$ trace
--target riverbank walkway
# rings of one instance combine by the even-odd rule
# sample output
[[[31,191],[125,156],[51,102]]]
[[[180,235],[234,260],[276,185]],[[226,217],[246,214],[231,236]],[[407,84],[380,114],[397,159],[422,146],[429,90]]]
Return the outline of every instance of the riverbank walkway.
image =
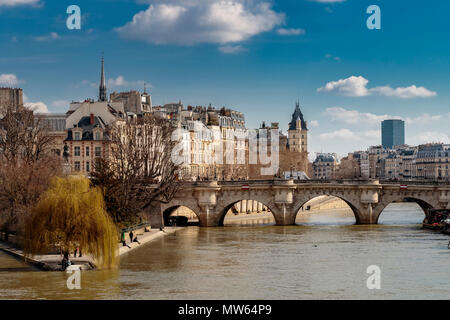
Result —
[[[0,250],[39,269],[46,271],[61,271],[61,263],[63,256],[59,254],[37,255],[30,257],[26,257],[23,251],[15,246],[6,242],[0,241]],[[122,243],[118,243],[118,250],[119,256],[126,254],[151,241],[173,233],[183,228],[177,227],[166,227],[163,232],[158,229],[152,229],[148,232],[136,234],[139,243],[127,241],[124,247]],[[95,264],[92,258],[88,255],[74,258],[73,255],[69,257],[73,264],[80,267],[81,270],[91,270],[96,268]]]

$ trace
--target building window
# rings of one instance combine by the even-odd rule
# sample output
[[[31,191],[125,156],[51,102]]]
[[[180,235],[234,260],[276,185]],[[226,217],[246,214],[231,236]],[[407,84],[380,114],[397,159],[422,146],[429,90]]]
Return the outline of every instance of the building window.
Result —
[[[81,140],[81,133],[79,132],[75,132],[74,135],[74,140]]]
[[[96,133],[95,131],[95,140],[101,140],[101,134],[98,130]]]
[[[86,172],[90,172],[90,163],[88,160],[86,163]]]
[[[77,172],[81,171],[80,161],[79,163],[79,161],[75,161],[75,171]]]
[[[77,146],[75,147],[74,148],[74,156],[80,156],[80,152],[81,154],[80,149],[80,148],[81,147]]]
[[[95,147],[95,156],[97,157],[101,157],[101,147],[97,147],[99,146]]]
[[[90,150],[89,146],[86,146],[85,154],[86,156],[90,156]]]

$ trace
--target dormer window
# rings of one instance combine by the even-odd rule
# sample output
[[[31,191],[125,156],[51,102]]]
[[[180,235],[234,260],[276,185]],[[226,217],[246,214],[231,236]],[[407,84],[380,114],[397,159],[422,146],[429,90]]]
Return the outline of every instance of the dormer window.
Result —
[[[97,140],[101,140],[101,132],[97,131],[96,131],[94,135],[94,139]]]
[[[75,132],[74,133],[74,140],[81,140],[81,132],[77,131]]]

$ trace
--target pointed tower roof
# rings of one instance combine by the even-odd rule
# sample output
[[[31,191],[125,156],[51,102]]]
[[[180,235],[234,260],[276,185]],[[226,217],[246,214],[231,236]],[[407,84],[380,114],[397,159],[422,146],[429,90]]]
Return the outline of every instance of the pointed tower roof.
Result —
[[[102,55],[101,70],[101,79],[99,89],[99,101],[107,101],[107,92],[105,75],[104,66],[104,58]]]
[[[289,130],[294,130],[301,129],[308,130],[302,113],[300,109],[300,103],[298,102],[296,102],[296,107],[294,112],[292,115],[292,119],[290,123],[289,124]],[[297,128],[297,120],[300,120],[301,122],[301,128]]]

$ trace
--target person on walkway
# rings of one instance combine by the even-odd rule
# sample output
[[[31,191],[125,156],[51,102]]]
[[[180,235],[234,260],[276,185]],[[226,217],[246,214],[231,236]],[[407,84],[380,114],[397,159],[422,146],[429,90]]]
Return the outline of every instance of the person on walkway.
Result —
[[[142,244],[138,241],[137,236],[133,239],[133,242],[135,242],[139,244]]]
[[[65,271],[71,264],[69,257],[69,253],[67,250],[64,254],[64,256],[62,262],[61,261],[62,267],[62,271]]]
[[[133,237],[134,235],[132,231],[131,230],[129,234],[130,240],[131,244],[133,241]]]
[[[125,232],[123,232],[122,231],[121,240],[123,246],[127,246],[125,236]]]

